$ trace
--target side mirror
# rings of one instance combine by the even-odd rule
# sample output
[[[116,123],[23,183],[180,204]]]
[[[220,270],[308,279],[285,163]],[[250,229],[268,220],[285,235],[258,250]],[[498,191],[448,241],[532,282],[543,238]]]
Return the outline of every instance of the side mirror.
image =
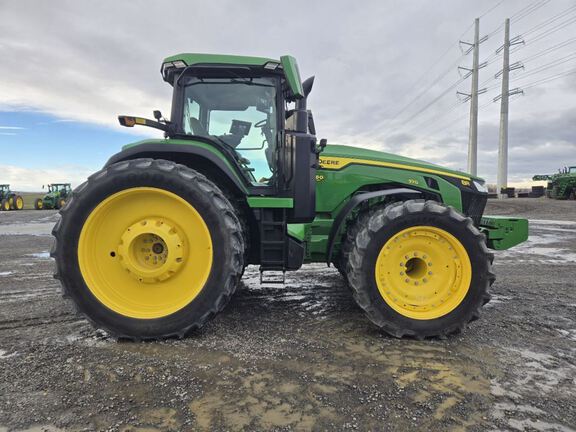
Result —
[[[162,115],[160,110],[154,110],[153,113],[154,118],[159,122],[162,117]]]
[[[45,189],[45,185],[42,185],[42,189]]]
[[[327,144],[327,139],[323,138],[322,138],[319,143],[319,144],[316,149],[316,153],[319,154],[323,151]]]

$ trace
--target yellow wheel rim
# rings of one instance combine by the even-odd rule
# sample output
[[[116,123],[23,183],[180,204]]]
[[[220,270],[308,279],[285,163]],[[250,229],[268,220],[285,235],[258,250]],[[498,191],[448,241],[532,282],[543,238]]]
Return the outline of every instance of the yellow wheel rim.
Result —
[[[144,319],[160,318],[174,313],[191,303],[204,287],[210,273],[213,257],[212,240],[206,223],[195,208],[176,194],[161,189],[144,187],[124,190],[109,197],[99,204],[88,217],[81,231],[78,248],[78,256],[81,273],[91,293],[104,305],[115,312],[128,317]]]
[[[470,259],[466,250],[459,240],[445,230],[430,226],[415,226],[401,231],[388,240],[381,249],[376,262],[375,277],[378,289],[385,302],[394,310],[405,317],[421,320],[435,319],[448,314],[460,304],[469,290],[472,274]]]
[[[19,196],[16,200],[16,208],[19,210],[23,209],[23,199],[20,197]]]

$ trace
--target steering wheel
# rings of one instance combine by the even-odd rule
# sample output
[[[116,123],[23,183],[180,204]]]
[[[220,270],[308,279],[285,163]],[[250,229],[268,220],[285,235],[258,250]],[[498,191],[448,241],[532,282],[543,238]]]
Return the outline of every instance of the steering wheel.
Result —
[[[266,125],[268,121],[267,119],[264,119],[254,124],[253,127],[258,128],[262,128]]]

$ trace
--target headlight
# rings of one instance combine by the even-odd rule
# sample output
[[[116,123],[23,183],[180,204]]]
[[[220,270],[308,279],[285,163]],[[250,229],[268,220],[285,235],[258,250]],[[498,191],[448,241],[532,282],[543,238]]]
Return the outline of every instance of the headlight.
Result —
[[[484,183],[474,180],[473,181],[473,182],[477,190],[477,191],[487,193],[488,191],[488,190],[484,184]]]

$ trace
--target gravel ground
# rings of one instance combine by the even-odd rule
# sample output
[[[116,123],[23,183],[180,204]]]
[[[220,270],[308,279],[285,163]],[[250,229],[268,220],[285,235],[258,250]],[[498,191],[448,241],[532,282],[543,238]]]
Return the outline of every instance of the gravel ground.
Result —
[[[362,315],[337,272],[322,265],[312,265],[290,275],[285,287],[259,286],[257,268],[247,269],[243,287],[222,314],[198,333],[185,339],[150,343],[116,342],[75,315],[70,305],[61,299],[57,282],[51,278],[52,262],[48,256],[51,240],[48,233],[57,216],[53,211],[0,212],[0,430],[97,430],[142,431],[171,430],[507,430],[576,431],[576,202],[523,199],[490,202],[487,213],[513,215],[531,218],[530,241],[515,249],[497,253],[495,268],[498,278],[493,288],[493,300],[485,307],[483,316],[464,333],[446,340],[418,341],[393,339],[379,333]]]

